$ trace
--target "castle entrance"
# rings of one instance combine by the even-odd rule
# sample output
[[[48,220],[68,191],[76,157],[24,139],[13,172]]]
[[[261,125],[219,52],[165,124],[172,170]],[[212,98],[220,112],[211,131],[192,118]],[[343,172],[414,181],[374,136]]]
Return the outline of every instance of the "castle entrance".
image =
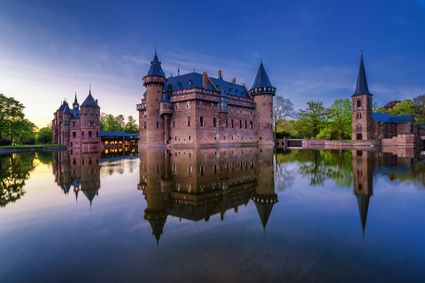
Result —
[[[357,139],[358,140],[362,140],[362,135],[363,134],[359,133],[358,132],[356,140]]]

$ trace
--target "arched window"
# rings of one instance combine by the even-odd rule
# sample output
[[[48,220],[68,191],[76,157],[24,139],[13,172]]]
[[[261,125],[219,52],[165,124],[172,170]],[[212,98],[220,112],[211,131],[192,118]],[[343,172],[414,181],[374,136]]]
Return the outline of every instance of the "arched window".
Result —
[[[357,107],[358,109],[362,107],[362,104],[361,99],[357,99]]]
[[[359,120],[363,119],[362,118],[362,113],[357,113],[356,115],[356,119]]]

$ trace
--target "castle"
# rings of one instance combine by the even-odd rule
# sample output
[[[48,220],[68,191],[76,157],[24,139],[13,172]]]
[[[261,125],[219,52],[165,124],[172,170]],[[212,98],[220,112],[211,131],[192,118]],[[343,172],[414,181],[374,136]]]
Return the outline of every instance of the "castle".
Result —
[[[52,121],[52,144],[63,144],[68,148],[72,148],[85,150],[92,149],[98,149],[101,145],[100,132],[100,108],[97,100],[94,99],[91,93],[91,89],[89,89],[89,94],[80,107],[76,94],[71,109],[67,102],[64,100],[54,114],[54,118]]]
[[[363,53],[360,60],[356,89],[352,97],[352,140],[366,143],[371,145],[388,146],[415,146],[415,144],[424,143],[423,139],[425,138],[425,128],[414,121],[414,115],[392,115],[384,113],[373,112],[372,108],[373,104],[373,94],[369,91],[364,64]]]
[[[205,72],[201,73],[193,72],[173,77],[166,77],[158,57],[156,51],[149,70],[143,78],[143,84],[146,90],[141,101],[137,106],[139,113],[139,123],[140,145],[144,147],[191,146],[199,147],[206,146],[235,145],[274,145],[274,140],[272,126],[273,99],[276,89],[271,83],[261,61],[254,83],[249,91],[244,85],[237,84],[235,78],[230,82],[223,79],[222,72],[218,71],[218,78],[211,77]]]

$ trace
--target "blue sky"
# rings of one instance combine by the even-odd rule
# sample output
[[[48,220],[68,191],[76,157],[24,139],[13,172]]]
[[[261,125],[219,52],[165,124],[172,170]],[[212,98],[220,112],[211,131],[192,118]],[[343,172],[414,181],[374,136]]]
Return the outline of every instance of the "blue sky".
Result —
[[[0,0],[0,93],[17,98],[25,104],[28,117],[42,127],[52,119],[52,113],[64,98],[71,100],[76,90],[81,102],[85,97],[91,82],[94,97],[99,99],[103,112],[137,116],[136,106],[144,90],[140,78],[146,73],[156,45],[165,73],[176,75],[179,65],[182,72],[206,71],[214,77],[221,68],[226,80],[236,76],[238,83],[252,84],[261,56],[271,79],[279,94],[292,100],[297,108],[303,108],[308,100],[322,100],[329,105],[334,98],[350,97],[354,90],[359,60],[359,50],[363,48],[370,89],[376,102],[382,104],[390,100],[408,98],[425,93],[425,0],[349,1],[326,0],[322,1],[293,0],[289,1],[61,1],[16,1]]]

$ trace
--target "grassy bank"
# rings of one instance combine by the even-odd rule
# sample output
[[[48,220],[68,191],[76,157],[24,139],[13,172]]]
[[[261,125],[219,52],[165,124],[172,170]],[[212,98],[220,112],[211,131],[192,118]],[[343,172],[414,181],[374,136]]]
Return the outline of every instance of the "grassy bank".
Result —
[[[34,145],[14,145],[0,146],[0,149],[19,149],[36,148],[57,148],[64,147],[63,145],[57,144],[38,144]]]

